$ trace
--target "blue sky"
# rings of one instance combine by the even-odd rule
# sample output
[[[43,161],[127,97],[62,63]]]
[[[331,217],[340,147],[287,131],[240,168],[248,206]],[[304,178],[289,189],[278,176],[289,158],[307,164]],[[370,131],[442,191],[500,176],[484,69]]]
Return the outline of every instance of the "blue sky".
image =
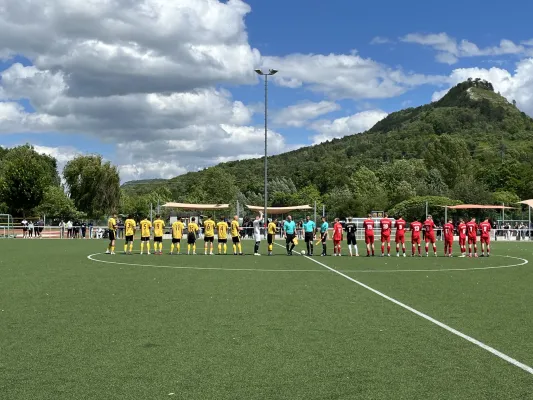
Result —
[[[133,1],[125,8],[116,9],[110,0],[86,8],[83,3],[55,0],[37,5],[29,0],[6,0],[10,7],[0,18],[0,30],[8,33],[0,37],[0,145],[11,146],[28,142],[57,157],[61,165],[78,153],[100,153],[120,167],[122,179],[169,177],[231,159],[254,157],[262,155],[263,83],[252,71],[257,67],[280,69],[269,85],[269,135],[271,154],[363,131],[391,112],[436,100],[455,84],[472,76],[491,80],[498,91],[533,116],[533,32],[529,29],[533,3],[504,8],[499,2],[450,1],[437,7],[421,1],[348,2],[344,1],[264,1],[170,0],[162,3],[157,0]]]

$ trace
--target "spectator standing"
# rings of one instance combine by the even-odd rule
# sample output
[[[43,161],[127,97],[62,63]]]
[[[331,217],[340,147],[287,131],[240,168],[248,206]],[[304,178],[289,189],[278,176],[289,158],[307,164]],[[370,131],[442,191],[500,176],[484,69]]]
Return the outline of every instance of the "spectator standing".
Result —
[[[81,224],[81,235],[84,240],[86,237],[87,226],[85,222],[83,221]]]
[[[29,221],[28,226],[28,234],[30,238],[33,238],[34,226],[33,222],[31,221]]]
[[[21,223],[23,232],[23,238],[27,238],[28,236],[28,221],[24,218]]]

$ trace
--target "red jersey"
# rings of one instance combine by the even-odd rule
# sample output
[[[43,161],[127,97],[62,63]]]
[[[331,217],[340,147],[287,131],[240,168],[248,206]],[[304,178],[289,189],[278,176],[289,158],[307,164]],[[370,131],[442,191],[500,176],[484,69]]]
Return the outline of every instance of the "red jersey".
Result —
[[[334,229],[333,236],[333,240],[337,241],[341,241],[342,240],[343,230],[342,224],[339,222],[338,222],[334,224],[333,231]]]
[[[401,236],[405,234],[406,225],[406,221],[402,219],[400,219],[395,221],[396,233],[399,236]]]
[[[450,238],[453,239],[454,232],[454,228],[453,224],[449,223],[448,223],[444,225],[444,235],[446,238]]]
[[[424,226],[426,233],[427,234],[433,234],[435,226],[433,220],[427,220],[424,222]]]
[[[489,237],[490,235],[491,228],[492,228],[490,223],[488,222],[483,222],[479,224],[479,228],[481,231],[481,236],[484,237]]]
[[[468,236],[473,238],[477,236],[477,226],[476,222],[472,222],[472,221],[466,224],[468,235]]]
[[[463,239],[466,238],[467,232],[467,227],[465,223],[461,223],[460,225],[459,223],[458,229],[459,233],[459,237]]]
[[[374,222],[372,219],[368,219],[363,222],[365,234],[365,236],[373,236],[374,234]]]
[[[420,234],[422,230],[422,223],[418,222],[412,222],[410,226],[410,228],[412,235],[413,238],[417,238],[420,237]]]
[[[380,222],[381,234],[384,236],[390,236],[391,232],[392,224],[391,220],[387,218],[384,218],[380,220]]]

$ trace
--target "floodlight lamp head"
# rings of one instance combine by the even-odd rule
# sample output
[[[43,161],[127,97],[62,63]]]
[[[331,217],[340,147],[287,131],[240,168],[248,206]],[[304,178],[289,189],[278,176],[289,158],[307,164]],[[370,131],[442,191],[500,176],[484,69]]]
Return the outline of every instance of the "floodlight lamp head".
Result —
[[[264,74],[261,69],[255,69],[255,72],[260,75],[264,75]]]
[[[275,69],[270,69],[270,71],[269,69],[270,75],[273,75],[277,73],[279,71]]]

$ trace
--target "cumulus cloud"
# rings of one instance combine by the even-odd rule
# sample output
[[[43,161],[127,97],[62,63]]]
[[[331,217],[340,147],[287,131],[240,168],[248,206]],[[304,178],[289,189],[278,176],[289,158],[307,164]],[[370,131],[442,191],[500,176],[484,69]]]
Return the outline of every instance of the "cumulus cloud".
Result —
[[[504,69],[494,67],[489,69],[477,68],[467,68],[455,69],[451,74],[448,80],[451,86],[471,78],[479,78],[487,80],[493,84],[495,91],[499,92],[509,101],[516,100],[518,107],[531,116],[533,116],[533,58],[528,58],[517,63],[514,74]],[[436,101],[446,94],[449,89],[433,93],[432,101]]]
[[[466,40],[459,41],[445,33],[441,32],[436,34],[410,33],[399,39],[407,43],[413,43],[431,47],[438,52],[435,57],[438,62],[451,65],[457,63],[459,58],[466,57],[492,56],[497,55],[522,54],[526,54],[527,50],[523,45],[517,44],[510,40],[502,39],[497,46],[491,46],[484,48],[480,48],[473,42]]]
[[[312,129],[318,133],[312,137],[314,144],[320,143],[329,140],[366,131],[388,115],[387,113],[381,110],[368,110],[346,117],[344,117],[333,120],[321,120],[314,122],[311,126]]]
[[[272,122],[277,125],[295,127],[303,127],[310,121],[322,115],[327,114],[340,109],[340,107],[337,103],[329,101],[323,101],[319,102],[304,102],[289,106],[273,114]]]
[[[280,69],[272,79],[278,85],[288,87],[301,87],[325,94],[333,99],[351,98],[355,99],[370,98],[378,99],[394,97],[420,85],[441,83],[445,81],[445,76],[429,76],[421,74],[406,73],[400,69],[394,69],[370,59],[362,57],[354,53],[349,55],[343,54],[293,54],[282,57],[264,56],[261,61],[265,67]]]
[[[387,44],[392,43],[392,42],[393,41],[386,37],[376,36],[371,40],[370,44],[373,45]]]

